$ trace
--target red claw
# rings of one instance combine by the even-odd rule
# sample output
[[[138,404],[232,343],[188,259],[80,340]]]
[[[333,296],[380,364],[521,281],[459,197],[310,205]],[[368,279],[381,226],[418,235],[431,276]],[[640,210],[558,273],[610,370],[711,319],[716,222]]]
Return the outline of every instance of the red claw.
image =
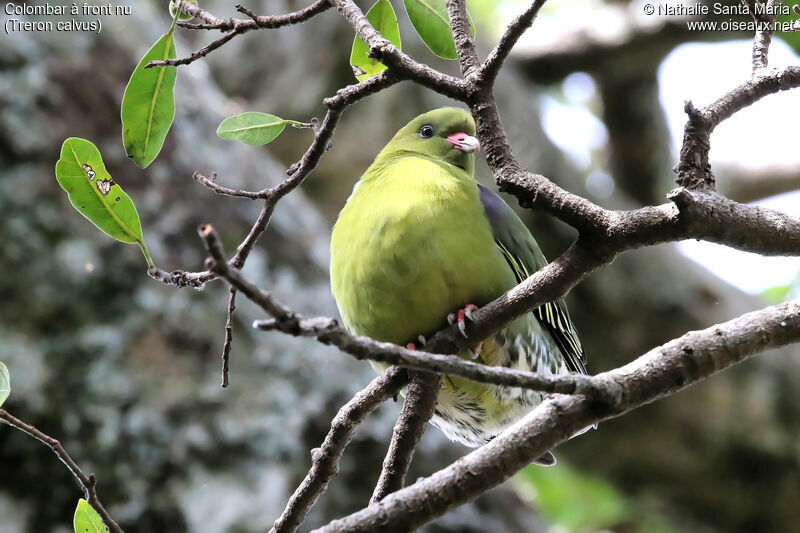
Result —
[[[478,310],[477,306],[473,304],[468,304],[463,309],[459,309],[456,313],[449,314],[447,318],[449,324],[452,325],[457,324],[458,329],[462,336],[466,338],[467,337],[466,330],[466,319],[474,320],[473,312]]]

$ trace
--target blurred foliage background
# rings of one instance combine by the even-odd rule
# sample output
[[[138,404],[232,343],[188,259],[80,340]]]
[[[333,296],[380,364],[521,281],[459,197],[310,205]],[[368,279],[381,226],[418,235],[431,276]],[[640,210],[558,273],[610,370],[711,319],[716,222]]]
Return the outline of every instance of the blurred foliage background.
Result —
[[[0,264],[0,359],[9,365],[13,387],[6,409],[62,441],[79,464],[98,475],[100,497],[127,532],[251,532],[266,531],[309,466],[309,450],[320,443],[336,410],[373,377],[370,366],[310,341],[251,331],[249,324],[262,316],[241,297],[235,317],[231,388],[221,390],[219,370],[227,290],[217,281],[201,291],[162,286],[147,277],[139,249],[109,240],[74,212],[53,176],[62,139],[75,135],[95,142],[109,171],[137,203],[151,254],[161,268],[201,269],[204,253],[194,230],[201,221],[215,224],[232,250],[252,224],[260,206],[245,200],[216,197],[190,179],[193,171],[218,172],[221,184],[255,190],[278,182],[311,141],[308,131],[290,129],[265,149],[220,140],[214,133],[222,118],[250,109],[304,121],[325,114],[321,99],[353,80],[348,63],[353,31],[332,11],[296,27],[250,33],[178,72],[178,114],[160,157],[144,172],[126,160],[120,137],[119,106],[125,84],[138,59],[169,26],[165,2],[135,1],[131,17],[104,17],[102,33],[19,33],[0,36]],[[558,449],[559,465],[550,469],[529,467],[509,483],[425,527],[428,532],[533,532],[538,531],[695,532],[796,531],[800,520],[800,361],[795,347],[763,355],[678,395],[609,422]],[[534,29],[500,75],[497,100],[515,151],[532,169],[610,209],[662,203],[673,179],[674,147],[659,98],[659,65],[683,43],[751,38],[728,32],[693,33],[672,19],[641,19],[639,3],[557,0],[547,6]],[[686,331],[710,325],[791,295],[797,288],[782,281],[763,295],[746,293],[681,254],[673,244],[628,253],[574,289],[567,299],[595,373],[613,368]],[[450,103],[428,90],[405,83],[363,101],[346,113],[320,166],[302,187],[279,204],[269,229],[247,263],[246,274],[306,315],[336,314],[327,279],[329,227],[356,180],[392,133],[417,113]],[[19,432],[0,426],[0,533],[67,531],[80,489],[49,449]],[[339,476],[315,507],[303,531],[360,508],[369,499],[399,406],[390,402],[363,424],[345,455]],[[776,170],[767,159],[758,169],[716,165],[722,189],[736,199],[750,201],[800,188],[800,167]],[[482,56],[490,49],[504,24],[525,2],[469,0]],[[425,434],[408,479],[434,472],[468,451],[431,429]],[[548,256],[560,254],[575,234],[546,215],[523,213]],[[396,3],[405,51],[452,74],[458,66],[433,57],[415,36],[400,2]],[[264,15],[302,8],[304,0],[257,0],[247,6]],[[208,32],[178,31],[179,56],[211,39]],[[220,17],[236,16],[232,1],[204,0],[201,5]],[[704,67],[709,79],[733,66],[727,58]],[[569,117],[591,117],[602,135],[587,138],[584,122]],[[554,143],[557,126],[573,135],[571,146]],[[574,112],[553,116],[554,105]],[[485,164],[479,179],[492,183]]]

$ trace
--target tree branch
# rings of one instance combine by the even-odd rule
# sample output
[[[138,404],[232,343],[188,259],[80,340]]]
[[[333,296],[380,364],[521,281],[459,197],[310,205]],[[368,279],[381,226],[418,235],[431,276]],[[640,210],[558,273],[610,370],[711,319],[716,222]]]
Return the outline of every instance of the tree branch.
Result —
[[[439,375],[431,372],[419,371],[411,371],[411,381],[407,389],[406,396],[400,415],[396,423],[388,451],[384,461],[381,473],[371,498],[370,504],[380,501],[387,495],[402,488],[415,449],[425,429],[427,423],[433,414],[437,402],[440,380]]]
[[[330,344],[360,360],[370,360],[412,369],[434,372],[444,375],[454,375],[484,383],[525,388],[547,392],[556,392],[569,394],[578,392],[589,395],[598,394],[587,375],[570,375],[550,376],[508,368],[489,366],[462,359],[456,356],[410,350],[394,344],[376,341],[367,337],[353,336],[334,319],[329,317],[301,318],[295,312],[296,323],[290,321],[271,319],[253,321],[254,328],[266,331],[278,331],[295,336],[314,337],[324,344]],[[258,290],[255,286],[240,276],[228,274],[224,278],[237,287],[248,287]]]
[[[390,42],[382,37],[378,31],[373,27],[359,7],[351,0],[329,0],[332,4],[355,30],[358,35],[370,48],[370,55],[388,67],[395,76],[413,80],[417,83],[446,96],[463,101],[466,97],[467,83],[463,80],[444,74],[416,61],[401,51]]]
[[[169,66],[177,66],[189,64],[219,48],[235,37],[253,29],[273,29],[304,22],[332,6],[327,0],[318,0],[308,7],[288,14],[269,16],[259,16],[241,5],[236,3],[236,9],[240,12],[249,16],[251,20],[235,19],[231,18],[226,20],[218,18],[194,4],[185,0],[173,0],[177,8],[202,20],[205,24],[181,24],[182,28],[199,30],[217,29],[228,33],[183,58],[150,61],[144,68],[149,68]]]
[[[750,327],[750,336],[735,328],[715,341],[707,331],[690,333],[620,369],[598,376],[545,376],[480,365],[444,353],[460,353],[464,347],[488,337],[516,317],[566,293],[574,285],[625,250],[687,238],[700,238],[764,254],[800,254],[800,221],[783,213],[739,204],[716,194],[708,157],[711,131],[723,120],[767,94],[800,86],[800,67],[769,71],[761,67],[757,76],[699,111],[687,102],[688,121],[678,168],[678,189],[669,195],[672,203],[625,212],[607,210],[562,189],[543,176],[526,171],[513,154],[494,101],[492,84],[502,63],[544,3],[537,0],[510,26],[492,53],[479,68],[462,1],[448,0],[448,9],[465,81],[445,75],[412,59],[380,36],[352,0],[329,0],[370,47],[370,55],[388,66],[388,71],[324,101],[329,110],[303,158],[287,170],[290,177],[271,189],[237,196],[262,195],[266,203],[254,227],[229,263],[212,227],[205,225],[199,229],[211,256],[207,263],[208,268],[257,304],[274,318],[257,325],[297,336],[314,336],[322,343],[331,343],[356,356],[459,375],[486,382],[574,393],[549,400],[511,430],[454,465],[418,484],[390,495],[376,505],[324,528],[330,530],[406,529],[425,522],[509,477],[516,469],[596,420],[612,417],[677,390],[774,343],[794,342],[798,336],[797,308],[769,308],[716,327]],[[579,238],[564,254],[513,289],[476,312],[463,340],[450,328],[435,334],[425,347],[432,353],[412,352],[401,347],[352,336],[331,318],[306,319],[242,277],[239,269],[268,222],[276,202],[302,182],[324,152],[341,113],[351,102],[406,78],[471,106],[480,138],[499,187],[516,195],[524,207],[540,207],[579,230]],[[423,423],[405,426],[400,421],[375,499],[399,485]],[[754,322],[773,318],[771,310],[785,315],[779,331],[768,331]],[[421,409],[408,398],[403,412],[419,414]],[[673,343],[687,342],[675,356]],[[475,457],[492,459],[486,463],[469,463]],[[203,27],[220,23],[205,17]],[[428,498],[433,504],[415,505]]]
[[[236,291],[235,287],[231,286],[229,288],[229,298],[227,310],[225,329],[225,335],[222,354],[222,381],[221,385],[224,389],[229,386],[229,368],[230,354],[232,343],[232,319],[235,308],[235,303]]]
[[[429,353],[411,351],[399,346],[351,335],[334,320],[328,318],[306,319],[283,305],[275,306],[271,295],[244,279],[238,271],[227,268],[223,256],[213,256],[216,272],[270,314],[276,320],[256,324],[262,329],[275,329],[297,336],[312,336],[326,344],[333,344],[356,357],[469,378],[481,382],[528,388],[549,392],[578,393],[598,397],[608,394],[586,376],[545,376],[498,367],[489,367],[440,353],[456,353],[490,336],[520,315],[560,297],[595,270],[610,262],[624,250],[690,238],[698,238],[768,255],[800,254],[800,220],[776,211],[736,203],[713,192],[677,190],[672,195],[674,203],[627,212],[610,212],[598,239],[581,238],[563,254],[502,296],[476,311],[463,339],[453,328],[447,328],[430,337],[425,348]]]
[[[613,418],[682,389],[766,349],[800,341],[800,302],[795,300],[747,314],[704,330],[691,332],[649,352],[626,366],[598,375],[596,379],[607,381],[619,394],[610,401],[594,401],[582,395],[567,396],[559,395],[547,400],[504,433],[448,467],[408,487],[390,495],[377,504],[315,530],[319,533],[383,531],[409,531],[476,497],[488,489],[501,483],[544,452],[567,439],[577,431],[599,421]]]
[[[346,405],[342,407],[332,421],[330,430],[320,447],[311,451],[312,466],[305,478],[295,491],[282,514],[275,522],[269,533],[293,533],[302,522],[320,494],[325,491],[329,482],[338,472],[338,463],[357,426],[384,401],[398,394],[400,390],[409,380],[406,371],[392,366],[382,375],[376,378],[365,388],[354,396]]]
[[[238,189],[234,189],[222,186],[216,183],[217,173],[212,171],[210,178],[205,176],[199,172],[194,172],[193,177],[194,180],[208,188],[215,193],[219,195],[246,198],[253,200],[258,199],[265,199],[268,197],[269,189],[254,192]]]
[[[752,55],[752,71],[754,76],[759,69],[767,68],[768,64],[768,52],[774,30],[774,26],[776,19],[777,8],[783,3],[783,0],[743,0],[744,5],[749,6],[751,15],[756,22],[757,26],[753,42]],[[756,3],[766,8],[764,13],[756,13]]]
[[[478,57],[464,0],[446,0],[446,5],[450,21],[450,25],[461,70],[464,78],[468,79],[477,73],[480,65],[480,61]]]
[[[94,474],[85,475],[79,467],[63,447],[59,441],[41,432],[37,428],[18,419],[3,409],[0,409],[0,419],[17,429],[38,440],[50,448],[65,465],[82,487],[85,499],[100,516],[108,530],[114,533],[122,533],[122,529],[111,517],[98,498],[96,490],[96,479]]]
[[[733,89],[701,110],[697,110],[690,101],[686,103],[685,110],[689,118],[685,128],[679,163],[677,167],[678,177],[676,181],[679,185],[689,188],[714,187],[714,179],[709,162],[710,136],[716,126],[742,109],[749,106],[765,96],[800,86],[800,67],[793,66],[782,69],[759,70],[759,74],[752,79]]]
[[[231,260],[231,266],[241,268],[258,240],[266,229],[275,206],[280,199],[300,185],[315,168],[321,157],[328,148],[338,119],[347,107],[372,94],[395,84],[400,80],[387,71],[359,83],[342,88],[332,97],[325,99],[323,103],[329,108],[321,125],[314,127],[315,137],[300,160],[291,165],[287,171],[288,177],[276,186],[256,192],[249,192],[220,186],[214,182],[215,174],[209,179],[196,171],[193,178],[218,194],[256,199],[264,199],[265,203],[257,219],[246,237],[238,247],[235,255]],[[182,287],[191,286],[201,290],[207,282],[215,279],[215,274],[209,271],[191,272],[176,270],[170,273],[156,267],[148,270],[148,275],[164,284]]]

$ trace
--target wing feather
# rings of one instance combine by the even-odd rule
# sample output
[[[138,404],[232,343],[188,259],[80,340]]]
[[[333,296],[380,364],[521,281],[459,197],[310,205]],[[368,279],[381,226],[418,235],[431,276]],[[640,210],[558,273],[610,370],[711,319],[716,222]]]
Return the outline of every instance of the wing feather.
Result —
[[[516,214],[497,194],[478,184],[485,215],[490,223],[495,241],[519,283],[547,264],[546,259],[528,230]],[[533,311],[534,316],[551,336],[563,354],[568,368],[573,372],[586,373],[586,357],[575,327],[570,317],[565,303],[562,298],[558,300],[546,303]]]

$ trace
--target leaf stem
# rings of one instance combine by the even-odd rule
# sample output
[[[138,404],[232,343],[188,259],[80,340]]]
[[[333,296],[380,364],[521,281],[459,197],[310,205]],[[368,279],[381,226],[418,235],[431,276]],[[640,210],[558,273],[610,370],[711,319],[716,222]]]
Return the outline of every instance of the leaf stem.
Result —
[[[314,127],[312,123],[301,122],[293,120],[287,119],[283,119],[282,122],[283,124],[290,125],[295,128],[304,129],[313,129]]]
[[[168,36],[174,33],[174,30],[176,26],[178,19],[182,12],[179,8],[175,7],[175,12],[172,23],[168,32]]]
[[[144,239],[138,239],[136,242],[140,247],[147,262],[149,268],[155,268],[155,265],[143,240]]]

